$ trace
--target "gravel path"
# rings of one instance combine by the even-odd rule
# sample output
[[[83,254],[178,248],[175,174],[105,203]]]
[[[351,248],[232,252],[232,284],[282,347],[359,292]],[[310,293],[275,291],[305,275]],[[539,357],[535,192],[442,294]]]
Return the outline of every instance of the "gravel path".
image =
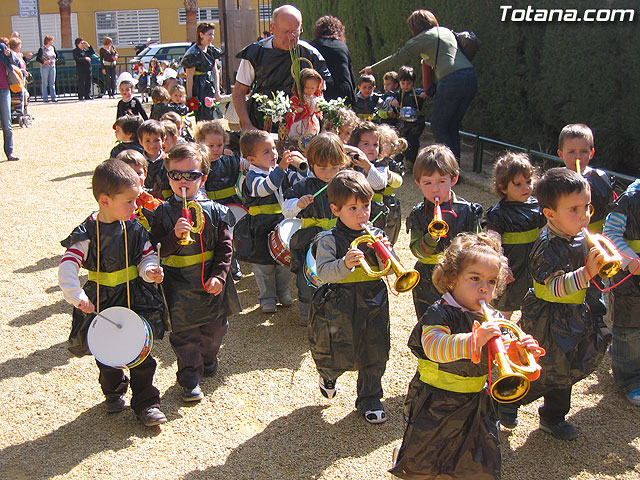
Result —
[[[13,131],[19,162],[0,162],[0,185],[6,196],[1,208],[0,313],[0,479],[55,479],[385,479],[393,447],[400,442],[404,428],[400,408],[416,363],[405,345],[415,317],[409,293],[391,299],[392,321],[392,351],[383,382],[388,423],[378,426],[368,425],[354,410],[356,373],[348,373],[339,379],[340,393],[331,402],[321,397],[304,329],[296,325],[296,306],[266,316],[257,309],[255,285],[248,266],[244,265],[245,279],[237,283],[245,312],[230,319],[231,325],[222,349],[219,374],[202,385],[206,398],[197,405],[185,406],[175,383],[175,360],[166,340],[156,343],[153,352],[159,363],[156,381],[169,422],[162,427],[147,429],[137,422],[130,408],[118,415],[106,415],[92,357],[70,358],[65,347],[70,325],[70,306],[65,303],[58,288],[56,270],[63,250],[59,243],[96,206],[90,191],[91,170],[107,155],[115,139],[111,127],[116,111],[116,100],[32,105],[31,112],[36,118],[32,128]],[[629,405],[612,383],[608,357],[594,374],[576,386],[570,418],[582,433],[574,443],[559,442],[537,429],[537,402],[522,409],[520,425],[512,431],[504,431],[503,479],[640,479],[638,409]],[[496,198],[466,182],[455,190],[464,198],[492,205]],[[409,177],[399,193],[405,214],[420,199],[415,185]],[[406,266],[413,265],[403,231],[397,249]]]

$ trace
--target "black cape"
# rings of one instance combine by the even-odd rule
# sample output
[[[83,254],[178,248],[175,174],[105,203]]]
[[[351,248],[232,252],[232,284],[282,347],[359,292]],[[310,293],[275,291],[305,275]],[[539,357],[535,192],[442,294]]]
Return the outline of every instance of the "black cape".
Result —
[[[154,284],[147,283],[139,276],[129,282],[131,309],[146,320],[152,328],[155,339],[160,339],[164,336],[166,320],[163,299]],[[124,236],[121,222],[100,223],[100,273],[114,272],[126,268],[124,245]],[[61,242],[63,247],[68,248],[74,244],[87,239],[91,242],[83,268],[92,271],[97,271],[97,251],[98,241],[96,231],[96,221],[90,216],[83,223],[76,227],[68,237]],[[91,355],[87,343],[87,330],[96,314],[86,314],[77,308],[73,308],[72,327],[68,342],[68,350],[75,356]],[[142,258],[144,246],[149,238],[146,229],[136,220],[129,220],[125,222],[127,233],[127,247],[130,266],[139,264]],[[115,306],[127,307],[127,284],[123,283],[114,287],[100,285],[100,310]],[[82,288],[97,309],[97,283],[89,279]]]
[[[538,360],[542,369],[540,378],[536,381],[540,387],[547,386],[553,388],[566,388],[589,375],[596,367],[602,358],[607,346],[592,316],[586,301],[576,304],[550,302],[537,298],[532,287],[523,299],[521,325],[524,332],[533,336],[547,352]],[[561,271],[568,273],[576,270],[584,264],[588,250],[581,234],[569,240],[557,235],[545,226],[532,248],[529,263],[529,269],[534,282],[544,285],[546,279],[556,272]]]
[[[204,97],[212,97],[216,94],[212,70],[216,68],[215,63],[216,59],[221,58],[223,51],[214,46],[210,46],[204,51],[194,44],[185,53],[181,61],[181,65],[186,69],[195,68],[195,74],[193,75],[192,92],[192,97],[197,97],[200,101],[199,109],[195,113],[198,121],[215,119],[223,117],[218,107],[213,108],[209,108],[204,105]]]
[[[504,233],[520,233],[544,227],[546,223],[546,219],[539,208],[537,199],[531,197],[525,202],[513,202],[503,199],[494,206],[486,211],[483,227],[493,230],[503,235],[503,246],[504,255],[508,258],[509,266],[516,280],[509,284],[504,293],[491,303],[495,308],[502,311],[512,311],[521,309],[522,301],[532,284],[528,269],[528,262],[529,254],[537,236],[530,242],[524,243],[504,243]]]
[[[163,264],[165,276],[163,284],[171,321],[172,331],[179,332],[223,318],[241,311],[238,294],[233,281],[225,281],[222,292],[216,296],[205,291],[201,283],[210,279],[214,258],[204,261],[204,271],[202,261],[187,267],[173,267]],[[190,234],[197,241],[191,245],[182,246],[173,254],[178,256],[201,255],[200,237],[202,237],[202,248],[206,251],[214,252],[218,243],[218,227],[220,222],[233,223],[228,217],[228,209],[209,200],[198,200],[203,210],[205,219],[204,228],[201,234]],[[172,232],[177,221],[182,215],[182,201],[173,196],[169,200],[157,207],[154,212],[152,232],[157,233],[156,224],[161,225],[163,233]]]
[[[405,407],[405,415],[408,419],[396,465],[389,471],[397,477],[409,479],[446,479],[450,480],[483,479],[500,479],[501,457],[499,429],[495,402],[485,389],[475,393],[460,393],[444,390],[422,382],[417,372],[410,384]],[[426,325],[441,325],[449,327],[452,334],[471,332],[474,320],[483,321],[471,313],[447,304],[441,299],[431,306],[413,329],[408,344],[413,354],[420,359],[427,359],[421,342],[422,328]],[[439,370],[465,377],[480,377],[488,373],[488,357],[484,347],[480,363],[474,364],[468,359],[438,364]]]

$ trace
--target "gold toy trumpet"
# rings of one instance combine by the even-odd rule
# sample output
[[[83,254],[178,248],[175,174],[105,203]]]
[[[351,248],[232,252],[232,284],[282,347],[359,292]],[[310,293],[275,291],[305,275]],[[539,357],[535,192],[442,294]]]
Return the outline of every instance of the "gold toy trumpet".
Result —
[[[406,269],[393,255],[386,245],[370,231],[366,224],[361,225],[367,234],[358,237],[351,243],[350,248],[357,248],[359,244],[364,242],[371,243],[373,248],[377,255],[385,265],[383,269],[379,271],[372,270],[364,258],[360,258],[360,264],[367,275],[373,278],[380,278],[388,274],[389,270],[393,270],[397,277],[393,288],[398,292],[403,293],[412,290],[420,280],[420,273],[413,269]]]
[[[178,240],[178,244],[183,246],[195,243],[195,241],[190,234],[191,232],[201,234],[204,226],[204,214],[201,205],[195,200],[188,201],[186,195],[186,187],[181,187],[183,200],[182,217],[187,219],[192,224],[190,231],[186,232],[182,239]],[[191,212],[191,208],[195,209],[196,223],[193,223]]]
[[[498,370],[498,378],[493,381],[490,390],[491,396],[497,401],[503,403],[510,403],[518,401],[526,395],[530,388],[530,379],[525,375],[532,375],[541,370],[532,353],[525,349],[527,364],[521,365],[512,361],[507,354],[502,336],[498,336],[490,339],[487,343],[487,347],[494,360]],[[508,329],[521,341],[525,335],[521,328],[511,321],[501,319],[496,321],[500,327]],[[485,321],[491,320],[492,316],[485,302],[480,302]]]
[[[604,278],[610,278],[617,274],[621,269],[622,257],[613,243],[613,242],[603,235],[589,232],[588,229],[583,227],[582,231],[588,244],[592,247],[596,247],[602,254],[605,260],[599,268],[598,275]]]
[[[440,201],[439,197],[435,198],[434,216],[433,220],[429,223],[427,230],[430,235],[434,237],[443,237],[448,233],[449,229],[447,222],[443,220],[440,205]]]

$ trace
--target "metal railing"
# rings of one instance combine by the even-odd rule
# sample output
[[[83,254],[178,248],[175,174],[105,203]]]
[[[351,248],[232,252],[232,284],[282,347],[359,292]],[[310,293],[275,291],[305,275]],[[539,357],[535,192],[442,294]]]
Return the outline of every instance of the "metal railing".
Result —
[[[537,159],[559,166],[564,166],[564,161],[557,156],[524,147],[511,144],[468,132],[460,131],[459,134],[463,138],[473,141],[474,145],[473,165],[472,170],[475,174],[483,172],[483,159],[486,144],[513,151],[525,153],[530,157],[533,162]],[[613,176],[616,180],[615,189],[617,193],[622,193],[636,178],[631,176],[605,169],[600,169],[609,175]],[[425,122],[426,126],[431,126],[430,122]]]
[[[61,98],[70,97],[75,97],[77,94],[77,71],[75,62],[69,53],[65,52],[63,58],[56,63],[56,96]],[[92,84],[91,89],[92,96],[99,97],[105,93],[105,87],[106,77],[102,73],[98,57],[92,59],[91,66],[92,66],[91,79]],[[31,79],[28,83],[27,88],[30,95],[30,100],[37,100],[42,98],[41,90],[40,69],[40,64],[34,61],[29,63],[27,67],[31,75]],[[116,79],[122,72],[127,71],[136,77],[133,71],[134,65],[129,61],[136,56],[119,56],[116,65]],[[180,62],[182,55],[176,55],[166,60],[173,64]]]

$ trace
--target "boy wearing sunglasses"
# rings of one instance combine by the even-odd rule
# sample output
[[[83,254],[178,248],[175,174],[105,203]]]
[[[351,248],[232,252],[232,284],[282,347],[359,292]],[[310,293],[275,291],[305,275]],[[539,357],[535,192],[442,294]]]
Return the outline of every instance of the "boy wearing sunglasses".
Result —
[[[178,364],[177,381],[183,390],[182,399],[186,402],[200,401],[204,396],[200,386],[203,377],[215,375],[218,369],[217,355],[228,327],[227,316],[240,312],[239,298],[233,281],[227,282],[232,253],[232,245],[227,209],[199,194],[210,170],[209,152],[205,146],[193,143],[185,143],[174,146],[164,163],[173,195],[164,203],[157,207],[152,218],[151,237],[153,244],[161,243],[160,255],[165,275],[164,291],[171,321],[170,343],[176,355]],[[190,212],[195,226],[183,215],[183,196],[187,199]],[[194,242],[186,245],[183,240],[189,233]]]

